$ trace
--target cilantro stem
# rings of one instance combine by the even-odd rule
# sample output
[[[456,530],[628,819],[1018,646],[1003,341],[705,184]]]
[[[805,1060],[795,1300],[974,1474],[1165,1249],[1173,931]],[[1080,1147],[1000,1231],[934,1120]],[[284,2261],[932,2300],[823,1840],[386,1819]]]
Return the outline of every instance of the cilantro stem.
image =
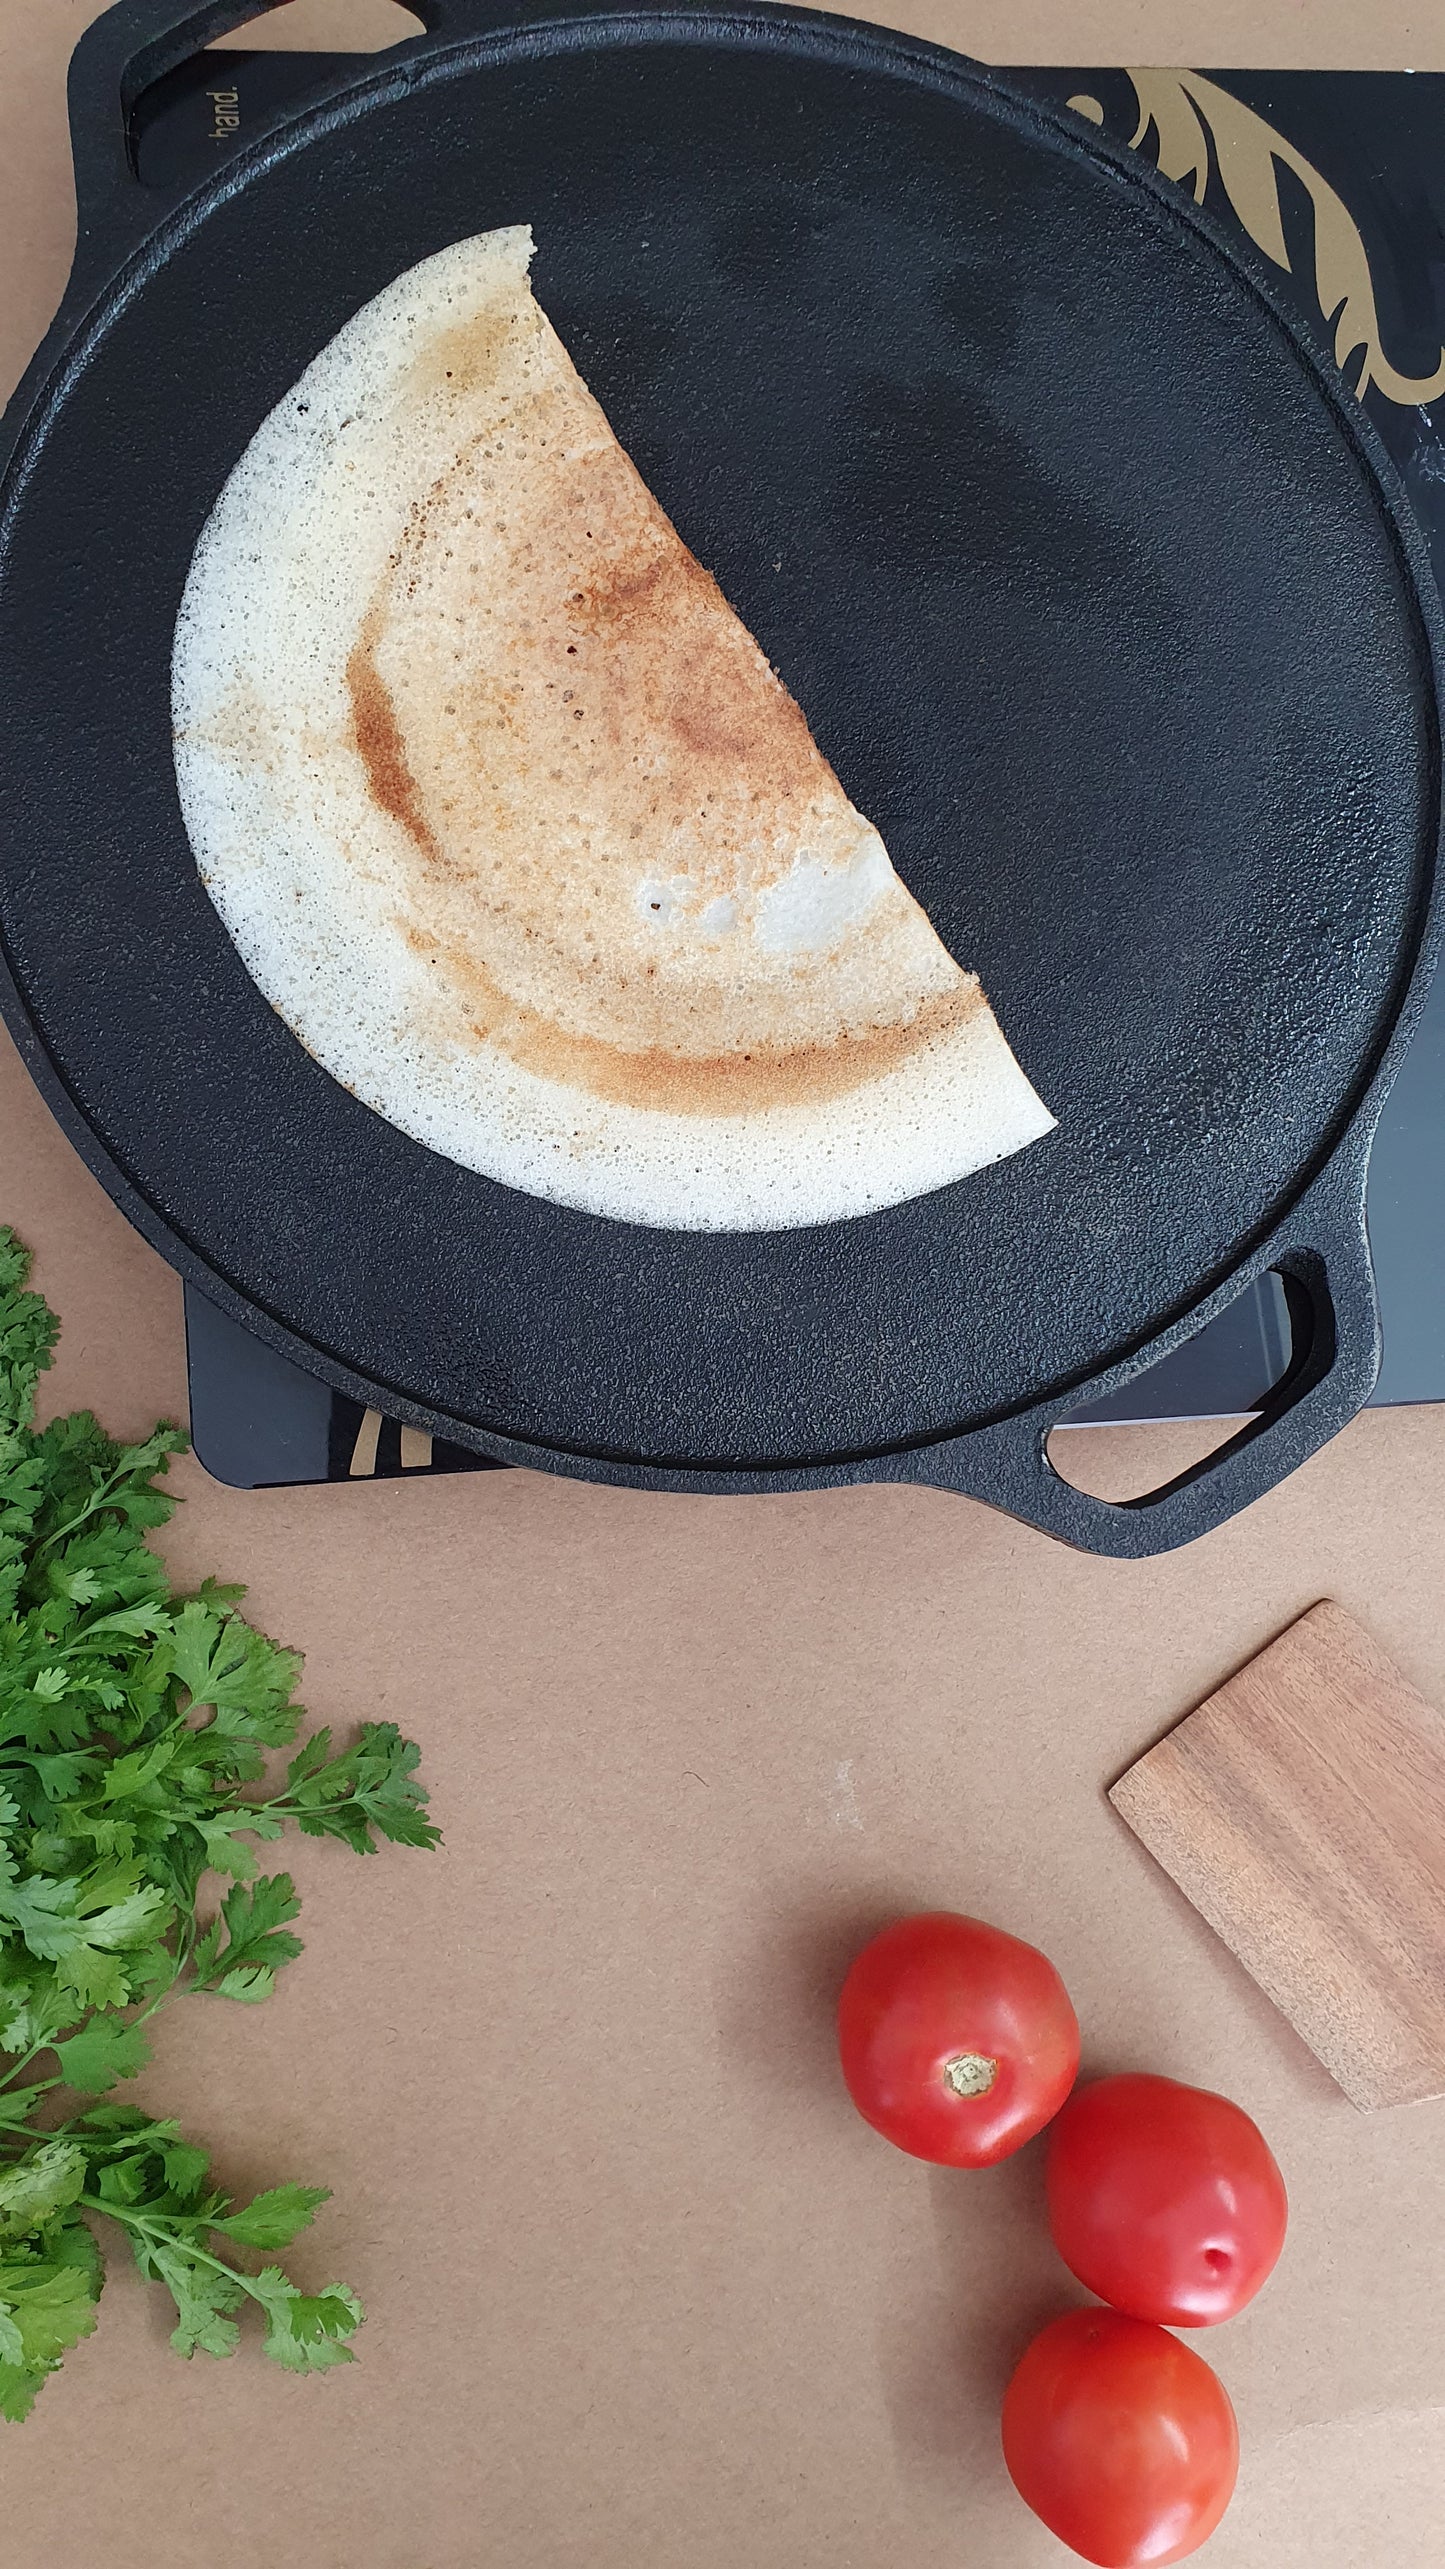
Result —
[[[173,2243],[178,2230],[205,2230],[208,2226],[203,2216],[168,2215],[164,2221],[157,2221],[86,2188],[79,2198],[81,2208],[114,2220],[162,2248]],[[267,2297],[242,2270],[213,2255],[192,2237],[185,2241],[185,2256],[207,2266],[247,2292],[251,2298],[266,2307]]]
[[[349,1808],[361,1810],[363,1817],[370,1817],[358,1795],[347,1789],[328,1801],[303,1802],[281,1795],[261,1804],[241,1805],[246,1809],[287,1820],[323,1817],[329,1821]]]
[[[0,2078],[0,2092],[11,2086],[30,2064],[44,2052],[53,2046],[49,2038],[32,2046],[28,2052],[16,2059],[12,2066]],[[47,2087],[60,2084],[59,2080],[43,2082]]]

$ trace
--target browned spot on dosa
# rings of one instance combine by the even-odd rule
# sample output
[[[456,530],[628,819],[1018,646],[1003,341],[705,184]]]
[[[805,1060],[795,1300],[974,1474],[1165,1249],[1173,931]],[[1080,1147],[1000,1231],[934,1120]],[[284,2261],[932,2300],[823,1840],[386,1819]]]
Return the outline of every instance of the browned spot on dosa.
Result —
[[[509,338],[518,330],[516,313],[493,310],[476,313],[431,337],[416,355],[408,371],[408,398],[416,404],[432,398],[449,398],[459,403],[489,390],[503,364]]]
[[[647,511],[626,552],[567,601],[568,628],[597,699],[597,727],[614,748],[633,738],[669,743],[692,791],[736,793],[739,778],[745,778],[749,795],[781,806],[795,804],[822,764],[806,721],[790,694],[763,665],[755,643],[732,615],[712,574],[679,542],[656,502],[638,486]],[[586,513],[605,519],[608,503],[603,493],[581,489],[575,502]]]
[[[430,939],[412,926],[404,931],[414,949],[435,956],[457,1009],[442,1012],[453,1039],[495,1044],[526,1070],[612,1103],[682,1115],[741,1115],[779,1106],[810,1104],[847,1093],[904,1064],[922,1045],[959,1029],[988,1004],[975,975],[924,1003],[907,1023],[869,1027],[826,1044],[793,1047],[766,1044],[709,1057],[658,1047],[640,1051],[569,1033],[503,992],[464,949]]]
[[[371,795],[381,810],[400,823],[431,862],[441,862],[441,850],[427,819],[407,757],[390,691],[376,666],[375,648],[380,626],[379,610],[373,608],[348,659],[347,678],[355,738]]]

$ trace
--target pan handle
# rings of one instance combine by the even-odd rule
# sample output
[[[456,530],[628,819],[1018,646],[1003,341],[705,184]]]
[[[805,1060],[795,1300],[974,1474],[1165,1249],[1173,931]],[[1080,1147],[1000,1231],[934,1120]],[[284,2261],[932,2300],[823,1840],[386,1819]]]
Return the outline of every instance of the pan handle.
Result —
[[[68,94],[77,201],[77,249],[71,287],[87,289],[109,277],[191,188],[175,192],[141,187],[137,177],[132,137],[134,110],[147,89],[207,45],[267,12],[276,0],[118,0],[81,37],[71,58]],[[529,14],[531,0],[411,0],[427,31],[385,58],[390,61],[412,56],[434,44],[504,25]],[[340,55],[334,85],[340,91],[356,79],[356,58]],[[327,94],[324,85],[308,98],[308,105]]]
[[[139,185],[131,133],[135,108],[146,90],[202,48],[270,10],[276,0],[118,0],[83,33],[72,56],[69,77],[69,110],[77,196],[77,248],[71,288],[87,290],[114,273],[191,187],[169,193]],[[391,49],[384,60],[399,65],[431,49],[556,13],[548,0],[408,0],[425,32]],[[356,58],[339,55],[335,81],[312,90],[307,105],[350,86],[356,78]],[[565,0],[569,14],[605,14],[615,0]],[[684,4],[684,0],[640,0],[641,11],[663,17]]]
[[[266,12],[273,0],[171,0],[119,0],[84,32],[71,58],[68,83],[69,116],[77,200],[77,241],[67,302],[107,280],[160,223],[191,186],[172,191],[141,186],[136,171],[132,131],[135,107],[149,87],[210,43]],[[354,66],[347,61],[344,77],[354,77]]]
[[[1289,1368],[1259,1414],[1237,1436],[1156,1492],[1125,1503],[1108,1502],[1076,1489],[1055,1471],[1047,1451],[1050,1434],[1082,1399],[1079,1391],[917,1456],[912,1477],[979,1498],[1086,1552],[1114,1558],[1144,1558],[1172,1550],[1214,1530],[1274,1488],[1350,1422],[1366,1404],[1378,1377],[1381,1355],[1379,1314],[1364,1212],[1369,1133],[1317,1182],[1259,1255],[1255,1271],[1280,1273],[1288,1296],[1294,1348]],[[1194,1315],[1089,1388],[1091,1394],[1112,1391],[1145,1370],[1200,1325]]]

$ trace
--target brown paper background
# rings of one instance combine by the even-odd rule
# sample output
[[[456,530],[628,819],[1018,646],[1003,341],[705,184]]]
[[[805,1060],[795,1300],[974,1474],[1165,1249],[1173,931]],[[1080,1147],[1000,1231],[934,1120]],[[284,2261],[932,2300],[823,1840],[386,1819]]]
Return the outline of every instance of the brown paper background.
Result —
[[[929,2171],[893,2153],[852,2117],[833,2072],[829,2008],[851,1948],[892,1910],[932,1902],[975,1908],[1045,1945],[1070,1981],[1093,2067],[1146,2065],[1231,2090],[1260,2118],[1287,2171],[1295,2213],[1286,2262],[1259,2304],[1207,2344],[1239,2407],[1245,2459],[1238,2501],[1206,2557],[1221,2569],[1439,2569],[1445,2457],[1445,2108],[1359,2117],[1111,1814],[1103,1787],[1152,1739],[1314,1598],[1332,1594],[1361,1617],[1426,1695],[1445,1703],[1445,1416],[1373,1415],[1247,1517],[1182,1555],[1138,1567],[1088,1561],[949,1496],[884,1489],[733,1502],[622,1493],[522,1474],[247,1496],[184,1464],[167,1552],[177,1577],[243,1576],[258,1619],[304,1649],[314,1718],[394,1717],[422,1741],[445,1853],[295,1851],[308,1951],[263,2010],[196,2004],[164,2024],[144,2097],[183,2114],[238,2187],[294,2175],[337,2190],[296,2264],[355,2283],[372,2314],[355,2368],[313,2382],[169,2355],[159,2303],[116,2260],[99,2327],[22,2428],[0,2429],[0,2562],[13,2569],[772,2569],[1042,2569],[1066,2556],[1014,2500],[997,2454],[997,2395],[1029,2329],[1072,2295],[1041,2230],[1038,2150],[982,2177]],[[0,1212],[38,1246],[37,1277],[66,1320],[52,1403],[93,1403],[117,1431],[185,1410],[179,1287],[82,1170],[0,1038]],[[1445,10],[1246,0],[1201,6],[919,3],[893,19],[994,58],[1445,66]],[[61,77],[90,0],[0,0],[0,372],[13,379],[59,294],[71,221]],[[377,13],[313,2],[292,37],[341,36]],[[1118,1430],[1092,1439],[1098,1465],[1142,1443]]]

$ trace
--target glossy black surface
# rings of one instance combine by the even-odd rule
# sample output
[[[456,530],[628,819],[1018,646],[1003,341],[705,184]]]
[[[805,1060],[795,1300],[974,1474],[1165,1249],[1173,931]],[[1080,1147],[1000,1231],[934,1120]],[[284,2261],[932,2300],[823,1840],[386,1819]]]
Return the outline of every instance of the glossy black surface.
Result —
[[[1394,1027],[1424,929],[1439,827],[1434,691],[1415,585],[1359,432],[1254,288],[1160,185],[1079,127],[1066,133],[929,49],[787,19],[565,30],[419,60],[237,172],[233,190],[161,244],[138,290],[112,302],[30,438],[0,569],[0,688],[7,752],[0,914],[21,999],[86,1123],[181,1254],[338,1372],[434,1419],[627,1465],[805,1469],[948,1436],[1103,1372],[1223,1283],[1296,1200],[1355,1115]],[[982,973],[1021,1059],[1061,1117],[1061,1132],[997,1170],[898,1211],[814,1232],[705,1238],[606,1224],[496,1188],[410,1145],[326,1078],[255,993],[199,887],[176,809],[167,724],[169,632],[194,540],[226,472],[269,407],[349,312],[409,262],[464,232],[527,218],[538,230],[537,291],[645,474],[777,664],[945,938]],[[1347,1261],[1355,1400],[1374,1366],[1354,1142],[1329,1214]]]

